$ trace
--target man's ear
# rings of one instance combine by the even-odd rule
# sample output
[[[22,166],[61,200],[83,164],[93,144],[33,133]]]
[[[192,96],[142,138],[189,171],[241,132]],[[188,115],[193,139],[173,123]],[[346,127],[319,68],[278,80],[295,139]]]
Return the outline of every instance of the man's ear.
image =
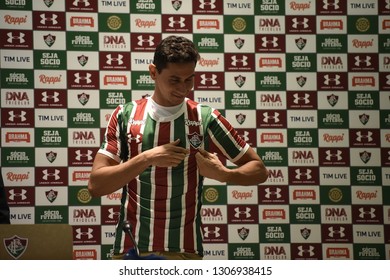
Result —
[[[149,72],[152,79],[154,80],[156,79],[157,69],[155,65],[154,64],[150,64],[149,67]]]

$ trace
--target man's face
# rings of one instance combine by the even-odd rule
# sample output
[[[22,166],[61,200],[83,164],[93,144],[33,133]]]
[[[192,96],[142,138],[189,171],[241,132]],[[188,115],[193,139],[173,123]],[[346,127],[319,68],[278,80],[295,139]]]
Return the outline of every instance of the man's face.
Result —
[[[174,106],[178,105],[182,103],[185,97],[187,97],[194,85],[195,67],[195,63],[191,62],[189,63],[168,63],[166,68],[165,68],[159,73],[154,65],[152,63],[149,67],[150,74],[152,78],[155,82],[155,90],[153,98],[159,105],[164,106]]]

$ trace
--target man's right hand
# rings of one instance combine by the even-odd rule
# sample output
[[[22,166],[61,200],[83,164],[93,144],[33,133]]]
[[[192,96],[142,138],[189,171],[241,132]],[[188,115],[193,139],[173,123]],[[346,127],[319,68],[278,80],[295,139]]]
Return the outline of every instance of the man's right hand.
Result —
[[[189,155],[189,150],[177,145],[180,143],[180,139],[175,140],[175,141],[159,146],[153,148],[144,152],[144,156],[145,155],[152,166],[165,167],[175,167],[179,165],[185,158],[185,157]]]

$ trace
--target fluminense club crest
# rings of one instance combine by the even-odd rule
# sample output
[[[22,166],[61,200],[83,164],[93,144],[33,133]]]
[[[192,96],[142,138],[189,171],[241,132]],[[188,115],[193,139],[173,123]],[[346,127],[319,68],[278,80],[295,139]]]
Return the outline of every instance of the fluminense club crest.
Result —
[[[332,95],[328,95],[327,98],[328,103],[333,107],[338,103],[339,98],[340,97],[334,94],[330,94]]]
[[[246,115],[245,115],[241,113],[236,115],[236,119],[239,124],[243,124],[244,123],[246,119]]]
[[[360,121],[363,125],[367,124],[370,118],[370,116],[364,113],[364,114],[359,115],[359,119]]]
[[[44,4],[49,8],[51,7],[54,2],[54,0],[43,0]]]
[[[83,92],[83,93],[77,95],[78,100],[83,106],[87,104],[89,100],[90,96],[90,95]]]
[[[241,88],[245,83],[246,81],[246,77],[245,77],[241,75],[234,77],[236,85]]]
[[[182,1],[176,0],[172,0],[171,2],[172,6],[176,11],[180,9],[182,5]]]
[[[360,157],[361,160],[365,163],[367,163],[371,158],[371,153],[366,151],[361,152],[359,153]]]
[[[243,227],[239,229],[237,229],[237,230],[239,237],[243,240],[245,240],[249,235],[249,231],[251,231],[247,228]]]
[[[237,48],[240,49],[242,48],[245,42],[245,39],[239,38],[238,38],[234,40],[234,42]]]
[[[49,162],[52,163],[54,162],[57,156],[57,153],[56,153],[52,151],[51,151],[47,153],[46,152],[46,157]]]
[[[84,55],[79,56],[77,57],[78,59],[78,61],[81,66],[85,66],[88,62],[88,57]]]
[[[306,240],[310,237],[311,233],[311,230],[307,228],[304,228],[300,230],[302,237]]]
[[[51,189],[50,190],[45,192],[45,195],[49,202],[53,203],[56,199],[58,196],[58,191],[53,191],[55,190]]]
[[[306,84],[307,78],[301,75],[302,76],[297,77],[296,80],[299,86],[302,87]]]
[[[28,244],[28,240],[27,238],[23,238],[16,235],[12,236],[14,237],[8,238],[3,238],[3,243],[9,255],[16,259],[20,258],[23,255],[27,248]]]
[[[48,35],[44,35],[43,37],[44,41],[48,47],[50,47],[54,44],[56,40],[56,36],[49,34]]]
[[[198,149],[202,143],[203,141],[203,136],[197,133],[198,132],[194,132],[192,133],[187,135],[187,137],[191,145],[192,146],[196,149]]]
[[[295,43],[298,49],[301,50],[306,46],[307,41],[308,40],[301,37],[297,39],[295,39]]]

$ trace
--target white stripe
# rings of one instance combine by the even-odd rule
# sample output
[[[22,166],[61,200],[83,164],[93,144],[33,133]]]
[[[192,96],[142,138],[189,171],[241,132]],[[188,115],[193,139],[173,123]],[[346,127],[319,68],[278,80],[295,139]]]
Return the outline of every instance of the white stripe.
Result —
[[[166,218],[165,222],[164,243],[164,248],[168,249],[169,241],[169,234],[170,230],[169,227],[170,217],[171,219],[170,212],[170,199],[167,199],[166,202]],[[172,167],[171,167],[167,169],[168,175],[167,180],[168,184],[167,193],[167,198],[172,197],[172,192],[173,191],[172,184],[173,186],[172,178],[173,180],[172,173]],[[174,121],[170,121],[170,141],[174,141]]]

